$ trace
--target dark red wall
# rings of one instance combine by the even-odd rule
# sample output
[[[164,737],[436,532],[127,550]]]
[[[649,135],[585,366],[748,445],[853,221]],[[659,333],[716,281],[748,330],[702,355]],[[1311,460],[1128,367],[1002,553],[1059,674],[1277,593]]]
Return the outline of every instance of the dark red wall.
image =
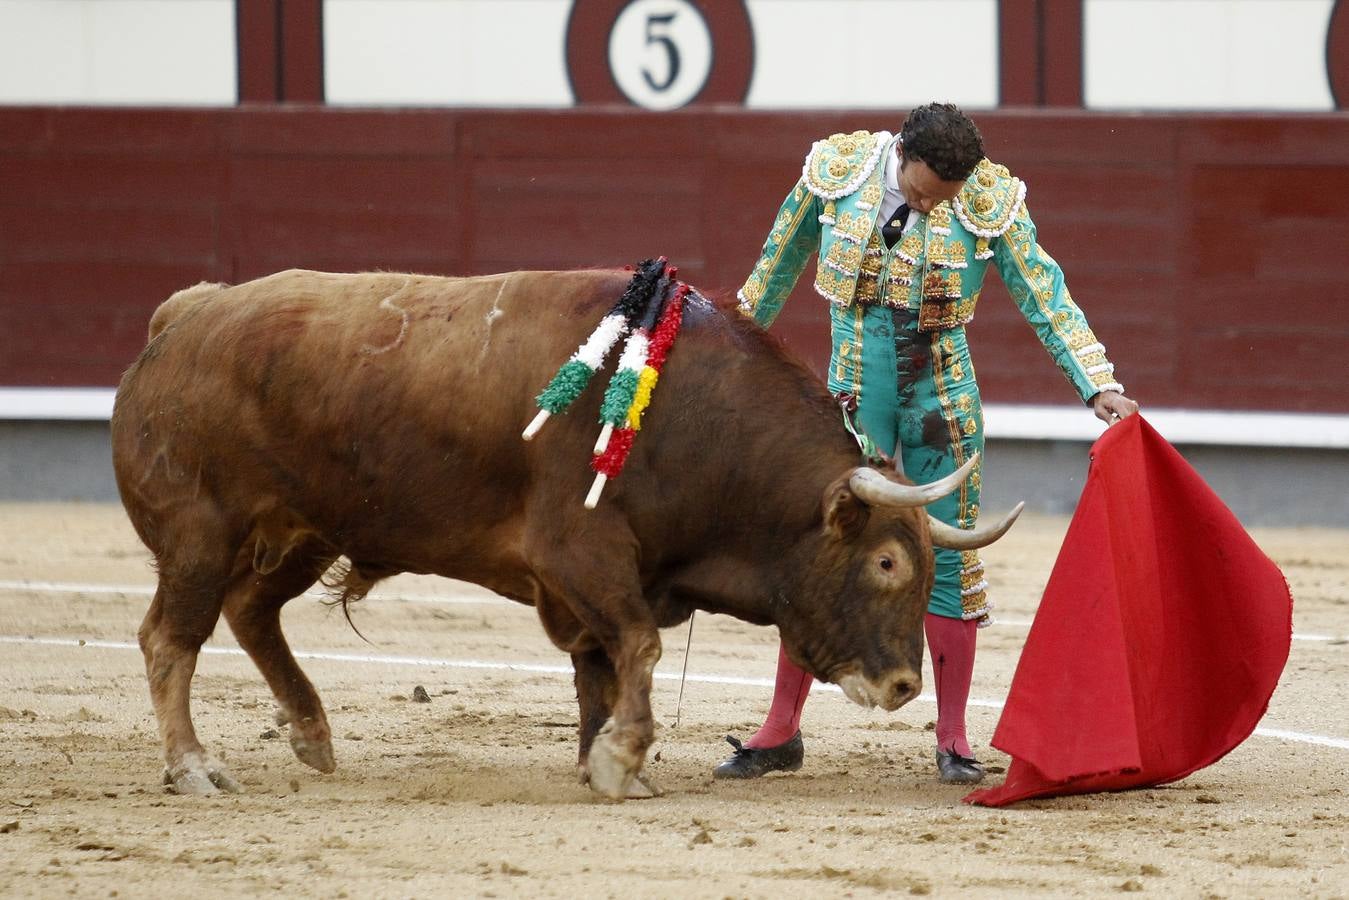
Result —
[[[140,348],[151,310],[172,291],[202,279],[236,281],[294,265],[341,270],[380,268],[459,274],[530,268],[618,266],[666,253],[686,277],[708,290],[734,291],[756,259],[760,243],[812,140],[833,131],[896,126],[876,111],[790,114],[708,109],[659,114],[629,110],[495,111],[344,110],[320,107],[244,107],[214,111],[0,107],[0,385],[113,385]],[[979,114],[990,155],[1024,178],[1043,243],[1065,267],[1071,287],[1133,396],[1153,406],[1349,412],[1343,372],[1349,345],[1349,116],[1117,116],[1068,111]],[[993,275],[970,332],[986,400],[1012,403],[1072,403],[1072,396]],[[820,364],[826,349],[823,302],[810,292],[808,271],[779,323],[782,335]]]

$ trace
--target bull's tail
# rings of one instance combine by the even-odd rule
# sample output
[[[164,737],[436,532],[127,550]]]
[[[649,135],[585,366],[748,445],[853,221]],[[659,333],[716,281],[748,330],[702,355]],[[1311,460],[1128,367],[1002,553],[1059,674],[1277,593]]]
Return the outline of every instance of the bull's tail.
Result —
[[[155,337],[181,317],[185,312],[216,295],[231,286],[225,283],[209,282],[201,282],[193,286],[178,291],[173,294],[156,309],[149,324],[148,341],[153,341]]]
[[[330,606],[340,606],[349,625],[362,640],[369,642],[355,625],[350,614],[351,604],[362,600],[379,581],[392,574],[396,574],[397,570],[382,570],[377,567],[362,566],[344,557],[334,562],[321,577],[320,581],[329,592],[329,598],[323,602]]]

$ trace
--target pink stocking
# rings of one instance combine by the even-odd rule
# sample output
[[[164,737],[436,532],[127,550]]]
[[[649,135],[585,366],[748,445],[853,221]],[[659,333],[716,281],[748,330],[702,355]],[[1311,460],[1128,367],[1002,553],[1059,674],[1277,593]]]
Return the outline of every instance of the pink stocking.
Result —
[[[802,710],[813,681],[813,676],[791,663],[784,649],[780,648],[773,699],[767,718],[755,735],[745,742],[745,746],[762,749],[776,747],[790,740],[799,729]]]
[[[973,756],[966,734],[965,712],[972,680],[976,643],[977,622],[935,615],[929,612],[925,617],[925,630],[932,663],[938,710],[936,733],[939,750],[952,750],[964,757]]]

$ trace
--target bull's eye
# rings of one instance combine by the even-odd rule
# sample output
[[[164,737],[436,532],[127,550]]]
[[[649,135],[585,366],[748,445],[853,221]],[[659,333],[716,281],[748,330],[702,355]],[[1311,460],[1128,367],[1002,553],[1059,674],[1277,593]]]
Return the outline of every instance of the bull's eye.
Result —
[[[889,571],[893,569],[894,565],[893,561],[887,557],[882,557],[879,562],[880,567],[885,571]]]

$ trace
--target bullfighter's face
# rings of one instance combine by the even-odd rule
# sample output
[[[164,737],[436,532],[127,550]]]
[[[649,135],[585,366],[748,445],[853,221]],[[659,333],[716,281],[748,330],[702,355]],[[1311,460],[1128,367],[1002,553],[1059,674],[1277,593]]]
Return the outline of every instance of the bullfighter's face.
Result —
[[[964,186],[964,180],[944,180],[922,160],[902,158],[898,180],[900,189],[909,206],[925,214],[929,212],[940,203],[952,200]]]

